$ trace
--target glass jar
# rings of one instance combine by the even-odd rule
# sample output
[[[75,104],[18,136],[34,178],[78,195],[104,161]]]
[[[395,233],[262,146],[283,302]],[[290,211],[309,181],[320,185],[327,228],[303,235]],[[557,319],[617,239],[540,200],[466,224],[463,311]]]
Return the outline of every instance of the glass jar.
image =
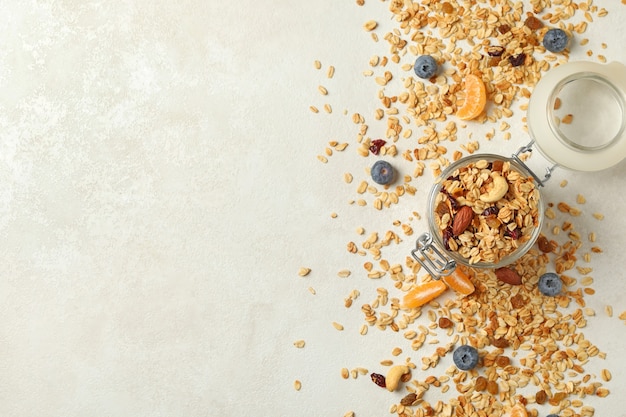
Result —
[[[411,254],[434,279],[452,274],[458,264],[479,268],[497,268],[511,264],[529,251],[540,235],[544,219],[544,205],[540,189],[537,207],[538,212],[533,230],[515,250],[493,262],[470,262],[469,258],[447,248],[435,214],[437,199],[443,182],[459,169],[482,160],[492,163],[499,160],[508,162],[512,168],[523,176],[532,179],[538,188],[543,186],[557,166],[579,171],[594,171],[609,168],[626,158],[626,66],[620,63],[602,64],[587,62],[571,62],[554,68],[546,73],[535,87],[530,99],[527,116],[529,131],[532,140],[510,157],[490,154],[480,154],[462,158],[445,169],[431,190],[428,201],[429,232],[420,235]],[[536,175],[521,158],[522,154],[533,151],[535,145],[549,165],[543,178]]]

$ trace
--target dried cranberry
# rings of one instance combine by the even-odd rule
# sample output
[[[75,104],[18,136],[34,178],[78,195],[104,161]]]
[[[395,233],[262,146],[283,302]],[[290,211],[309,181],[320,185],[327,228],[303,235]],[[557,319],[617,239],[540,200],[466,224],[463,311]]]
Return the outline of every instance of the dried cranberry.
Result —
[[[461,206],[458,202],[447,190],[443,189],[440,191],[447,196],[450,202],[451,206],[453,210],[459,210]]]
[[[508,33],[511,29],[510,25],[504,24],[498,27],[498,31],[502,34]]]
[[[443,232],[442,236],[445,249],[450,250],[449,241],[449,240],[454,238],[454,236],[451,225],[450,227],[449,225]]]
[[[371,373],[371,378],[374,383],[380,387],[384,388],[386,387],[386,383],[385,376],[375,373]]]
[[[508,57],[508,59],[512,66],[515,67],[522,65],[525,61],[526,55],[525,53],[521,53],[517,55],[512,55]]]
[[[497,215],[499,211],[498,207],[494,206],[490,206],[483,211],[481,215],[483,216],[496,215]]]
[[[507,236],[515,240],[519,239],[521,236],[521,230],[518,228],[516,228],[512,230],[506,229],[505,234],[505,236]]]
[[[378,155],[380,151],[380,150],[386,143],[386,141],[382,139],[377,139],[372,141],[370,146],[369,149],[374,155]]]
[[[498,57],[502,55],[504,53],[505,49],[504,47],[500,46],[492,46],[493,47],[489,47],[487,50],[488,55],[494,57]]]

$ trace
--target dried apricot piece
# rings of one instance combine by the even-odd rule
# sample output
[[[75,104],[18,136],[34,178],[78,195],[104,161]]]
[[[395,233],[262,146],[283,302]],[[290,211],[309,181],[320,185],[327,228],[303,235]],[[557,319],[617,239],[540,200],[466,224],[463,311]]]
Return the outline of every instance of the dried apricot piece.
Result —
[[[408,292],[404,297],[402,302],[404,308],[414,308],[419,307],[431,301],[443,293],[447,288],[446,284],[439,280],[434,280],[415,287]]]
[[[486,88],[484,83],[481,78],[473,74],[468,74],[465,78],[465,100],[463,106],[459,108],[456,115],[462,120],[467,120],[474,119],[482,113],[486,103]]]
[[[453,272],[453,273],[442,278],[445,283],[451,288],[457,292],[464,295],[468,295],[474,292],[475,288],[468,275],[457,267]]]

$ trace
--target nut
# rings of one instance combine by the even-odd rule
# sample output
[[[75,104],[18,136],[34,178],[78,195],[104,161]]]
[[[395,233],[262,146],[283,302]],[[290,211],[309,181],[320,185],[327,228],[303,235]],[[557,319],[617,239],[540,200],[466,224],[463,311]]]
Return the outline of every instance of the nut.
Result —
[[[405,365],[397,365],[392,367],[391,367],[385,379],[386,385],[387,390],[391,392],[395,391],[398,387],[401,379],[403,375],[409,373],[409,368]]]
[[[471,223],[474,215],[472,207],[467,206],[463,206],[457,213],[454,218],[452,227],[452,231],[453,235],[457,236],[463,233]]]
[[[507,267],[502,267],[495,270],[496,277],[501,281],[508,284],[513,285],[521,285],[522,279],[520,275],[514,270]]]
[[[499,201],[508,191],[508,184],[506,179],[496,172],[492,172],[491,176],[493,180],[492,187],[487,193],[480,195],[480,200],[484,202],[491,203]]]

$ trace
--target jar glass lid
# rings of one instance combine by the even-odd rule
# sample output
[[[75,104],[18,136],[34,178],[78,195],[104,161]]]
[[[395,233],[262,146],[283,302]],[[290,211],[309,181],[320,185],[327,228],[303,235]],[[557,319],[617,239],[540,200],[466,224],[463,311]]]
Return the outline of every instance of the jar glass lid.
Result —
[[[535,88],[531,96],[528,111],[528,124],[530,133],[538,148],[543,155],[557,164],[570,169],[581,171],[595,171],[608,168],[626,158],[626,66],[616,63],[605,65],[588,62],[571,62],[554,68],[544,75]]]

